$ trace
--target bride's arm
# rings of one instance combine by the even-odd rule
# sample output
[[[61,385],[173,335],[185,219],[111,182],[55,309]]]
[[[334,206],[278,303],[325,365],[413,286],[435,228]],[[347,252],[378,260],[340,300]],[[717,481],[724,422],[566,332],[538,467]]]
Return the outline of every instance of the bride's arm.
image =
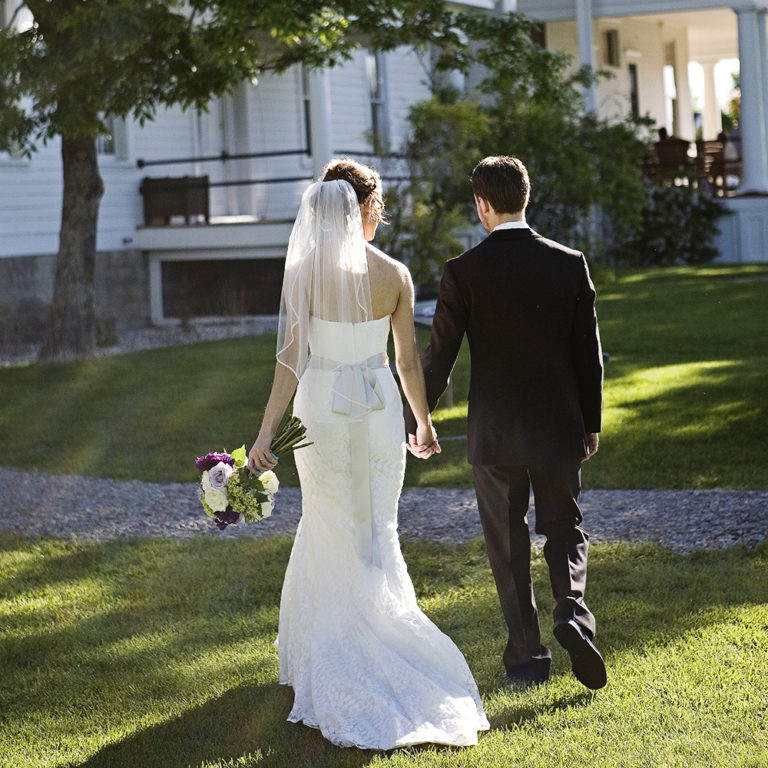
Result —
[[[414,311],[414,289],[410,274],[405,267],[401,269],[401,286],[396,309],[392,314],[392,327],[395,352],[395,363],[404,393],[416,420],[417,426],[416,443],[421,446],[429,446],[430,450],[426,455],[416,454],[425,458],[433,452],[441,452],[432,424],[427,401],[424,378],[415,338]]]
[[[265,410],[258,436],[249,453],[249,467],[258,472],[273,468],[277,463],[272,456],[270,450],[270,445],[286,409],[296,389],[298,382],[296,377],[292,370],[277,362],[271,392]]]

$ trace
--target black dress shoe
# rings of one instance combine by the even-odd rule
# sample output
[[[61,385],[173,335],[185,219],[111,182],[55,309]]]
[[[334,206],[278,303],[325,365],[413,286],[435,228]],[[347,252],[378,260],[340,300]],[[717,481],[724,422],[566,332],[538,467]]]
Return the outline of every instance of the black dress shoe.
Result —
[[[600,653],[592,641],[582,628],[573,619],[554,626],[554,636],[570,655],[573,673],[578,680],[587,687],[594,690],[601,688],[606,685],[607,677],[605,665]]]

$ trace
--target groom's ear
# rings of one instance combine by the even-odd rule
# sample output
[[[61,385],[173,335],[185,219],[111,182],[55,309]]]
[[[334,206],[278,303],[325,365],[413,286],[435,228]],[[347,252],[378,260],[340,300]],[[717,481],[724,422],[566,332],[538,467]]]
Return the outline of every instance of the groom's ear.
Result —
[[[490,204],[487,199],[476,195],[474,197],[476,204],[478,215],[482,220],[484,216],[488,215],[492,209]]]

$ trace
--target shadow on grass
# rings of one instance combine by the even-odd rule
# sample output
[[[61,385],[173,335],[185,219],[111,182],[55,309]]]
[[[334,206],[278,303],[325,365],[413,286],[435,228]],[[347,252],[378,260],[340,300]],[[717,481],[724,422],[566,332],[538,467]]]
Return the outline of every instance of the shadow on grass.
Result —
[[[101,585],[99,613],[75,615],[61,627],[48,621],[25,628],[28,611],[13,617],[22,633],[3,642],[3,667],[17,692],[3,714],[15,722],[52,708],[49,692],[56,691],[54,712],[61,706],[88,709],[89,701],[111,702],[104,719],[119,726],[111,732],[127,734],[121,741],[102,747],[83,766],[170,768],[243,758],[268,767],[303,765],[359,768],[371,762],[377,753],[335,748],[315,730],[285,722],[293,692],[277,684],[273,648],[281,580],[291,541],[189,541],[181,543],[157,540],[93,545],[48,543],[45,557],[2,586],[4,598],[88,579]],[[637,654],[730,619],[731,609],[768,602],[768,542],[752,551],[740,548],[682,556],[651,545],[600,545],[592,548],[587,599],[598,620],[598,642],[609,669],[623,653]],[[505,629],[482,546],[478,541],[459,547],[408,542],[404,548],[410,569],[431,618],[454,639],[465,654],[483,695],[497,693]],[[139,711],[159,720],[179,700],[199,701],[198,691],[232,675],[225,659],[204,667],[224,647],[242,642],[260,644],[256,672],[261,682],[242,685],[166,721],[137,731],[132,721]],[[508,697],[492,720],[493,729],[527,725],[548,712],[589,705],[595,695],[575,687],[572,695],[522,693]],[[545,643],[553,648],[553,678],[572,677],[567,656],[551,637],[552,602],[544,559],[538,552],[532,562]],[[49,670],[44,680],[38,680],[41,662]],[[115,695],[125,684],[128,703]],[[41,610],[56,611],[56,601]]]
[[[768,541],[753,550],[739,547],[721,551],[702,551],[684,556],[651,544],[593,545],[590,559],[587,602],[597,619],[597,643],[610,670],[612,657],[627,650],[641,654],[649,647],[670,642],[688,633],[707,628],[723,620],[730,610],[747,604],[760,605],[768,602]],[[498,686],[498,675],[501,671],[501,654],[506,642],[506,631],[489,570],[476,572],[476,579],[485,586],[452,591],[429,610],[430,618],[460,645],[473,670],[483,670],[478,682],[484,692]],[[548,573],[542,553],[534,553],[532,565],[532,575],[538,604],[543,640],[553,651],[552,677],[571,676],[570,661],[552,635],[552,614],[554,602],[550,592]],[[466,558],[477,553],[472,543],[456,550]],[[499,654],[494,665],[488,665],[488,649],[495,646]]]
[[[583,691],[572,695],[560,697],[551,702],[544,704],[529,705],[511,704],[503,709],[489,720],[492,730],[523,726],[528,723],[537,722],[542,715],[573,708],[589,706],[595,698],[595,693],[588,691]]]
[[[220,697],[188,711],[179,717],[145,729],[102,749],[83,763],[70,763],[68,767],[93,768],[184,768],[207,762],[217,762],[250,756],[264,767],[280,765],[312,766],[339,765],[339,749],[323,739],[319,732],[299,724],[288,723],[285,719],[291,707],[292,690],[276,684],[262,686],[243,686],[229,691]],[[367,766],[375,753],[353,750],[348,753],[355,758],[344,763],[350,766]]]
[[[134,734],[121,741],[105,746],[85,762],[68,764],[66,768],[182,768],[232,760],[242,760],[244,765],[258,764],[259,768],[275,768],[287,766],[311,766],[315,768],[361,768],[372,762],[376,757],[393,753],[337,747],[326,740],[317,729],[285,721],[291,706],[293,693],[288,687],[271,684],[263,686],[243,686],[229,691],[222,696],[178,717]],[[422,751],[459,752],[458,748],[436,745],[424,745],[407,749],[408,754],[416,755]]]

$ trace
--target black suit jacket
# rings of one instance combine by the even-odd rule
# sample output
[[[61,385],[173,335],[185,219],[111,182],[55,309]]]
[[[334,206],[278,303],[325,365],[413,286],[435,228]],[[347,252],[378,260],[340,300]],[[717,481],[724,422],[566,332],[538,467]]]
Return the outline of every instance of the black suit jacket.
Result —
[[[595,306],[595,292],[584,256],[526,229],[497,230],[475,247],[446,262],[433,322],[430,344],[422,357],[430,411],[445,389],[465,334],[469,343],[471,362],[468,420],[468,460],[473,464],[521,465],[587,455],[585,434],[601,430],[603,363]],[[415,420],[406,405],[406,427],[415,433]]]

